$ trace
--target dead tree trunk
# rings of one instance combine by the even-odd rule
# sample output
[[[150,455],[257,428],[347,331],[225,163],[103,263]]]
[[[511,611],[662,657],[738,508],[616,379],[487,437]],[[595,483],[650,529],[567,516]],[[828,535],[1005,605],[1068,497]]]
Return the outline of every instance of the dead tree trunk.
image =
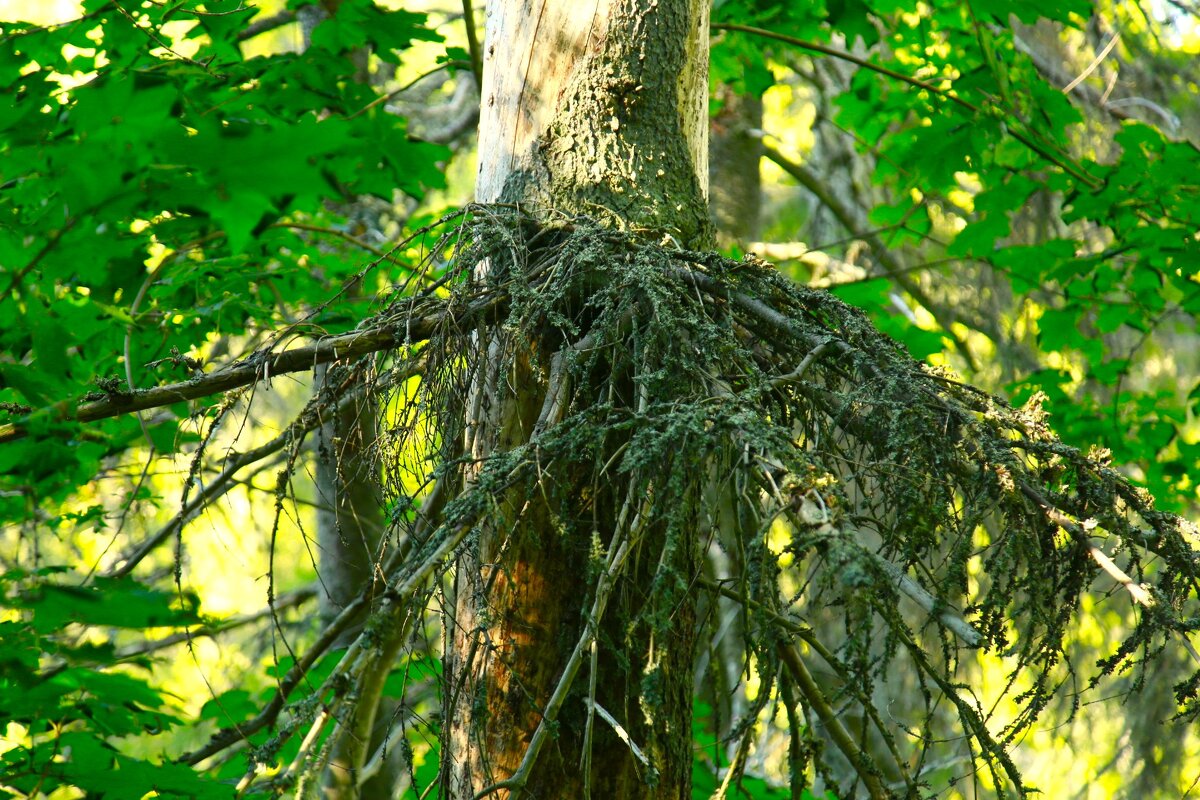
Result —
[[[501,796],[680,798],[689,797],[691,690],[694,603],[678,599],[661,615],[643,613],[655,604],[653,581],[665,565],[691,570],[693,546],[667,547],[664,531],[640,522],[649,496],[630,496],[614,473],[602,486],[594,481],[594,462],[546,464],[536,484],[512,487],[474,547],[457,562],[453,618],[447,624],[446,740],[443,773],[450,798],[470,798],[493,786]],[[591,15],[562,0],[498,0],[488,11],[476,198],[484,202],[517,203],[549,223],[585,215],[617,229],[644,231],[655,240],[703,247],[711,238],[706,206],[707,4],[701,0],[664,0],[653,5],[629,0],[600,0]],[[572,343],[559,341],[514,341],[503,333],[480,332],[466,432],[466,452],[477,460],[527,443],[554,413],[554,362]],[[611,585],[589,565],[597,549],[612,553],[629,548],[623,578]],[[617,403],[638,404],[639,388],[629,384]],[[620,365],[605,380],[619,385]],[[610,453],[621,445],[615,440],[603,446]]]

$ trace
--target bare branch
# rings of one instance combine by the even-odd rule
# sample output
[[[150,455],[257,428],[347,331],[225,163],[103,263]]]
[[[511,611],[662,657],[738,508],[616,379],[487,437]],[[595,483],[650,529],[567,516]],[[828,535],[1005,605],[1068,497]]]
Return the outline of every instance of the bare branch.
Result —
[[[296,11],[289,9],[267,17],[257,19],[249,24],[237,36],[238,42],[243,42],[260,35],[296,21]]]
[[[882,783],[876,770],[855,742],[825,697],[793,645],[780,643],[777,649],[782,660],[807,702],[828,730],[836,746],[853,766],[865,785],[872,800],[886,800],[894,795]]]
[[[463,16],[471,63],[471,68],[476,80],[476,85],[482,87],[483,70],[480,44],[475,19],[474,8],[472,0],[463,0]]]
[[[278,352],[256,352],[215,371],[186,381],[122,394],[112,394],[100,400],[84,403],[73,408],[61,403],[40,412],[57,420],[89,422],[204,397],[270,379],[276,375],[304,371],[331,361],[346,360],[427,340],[440,325],[451,320],[450,304],[440,301],[426,301],[423,307],[432,309],[416,316],[378,320],[374,326],[344,334],[323,338],[311,344]],[[473,318],[498,307],[504,298],[495,294],[481,297],[466,307],[456,318],[463,319]],[[26,422],[0,424],[0,443],[22,439],[27,435]]]

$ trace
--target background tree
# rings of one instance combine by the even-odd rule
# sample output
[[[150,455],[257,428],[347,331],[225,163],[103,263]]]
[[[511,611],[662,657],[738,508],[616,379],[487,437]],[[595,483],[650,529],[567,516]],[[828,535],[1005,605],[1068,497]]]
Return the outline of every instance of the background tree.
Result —
[[[227,4],[84,3],[80,18],[48,26],[5,24],[4,254],[3,493],[7,551],[4,787],[31,796],[65,786],[115,794],[362,793],[395,753],[409,773],[382,792],[620,794],[838,791],[839,795],[1024,794],[1040,746],[1013,747],[1042,715],[1071,715],[1087,691],[1148,691],[1156,716],[1132,714],[1115,743],[1089,742],[1098,765],[1079,781],[1121,767],[1124,748],[1185,754],[1195,743],[1152,723],[1192,709],[1193,533],[1129,480],[1144,481],[1165,509],[1185,509],[1191,496],[1190,384],[1173,346],[1194,332],[1195,198],[1187,105],[1159,75],[1189,23],[1090,7],[959,6],[802,8],[730,1],[716,7],[716,122],[763,95],[763,152],[807,193],[808,203],[767,202],[764,237],[848,239],[782,268],[834,288],[917,354],[1032,401],[1016,410],[914,361],[831,294],[801,290],[761,264],[707,254],[701,101],[704,9],[669,3],[598,8],[591,38],[552,2],[529,27],[498,5],[481,48],[469,5],[447,18],[349,0],[287,48],[295,12]],[[380,407],[377,457],[387,529],[372,563],[373,583],[319,627],[292,610],[341,582],[307,586],[318,559],[305,534],[324,502],[309,433],[366,403]],[[424,58],[441,60],[439,74],[485,70],[479,198],[496,204],[431,215],[411,200],[442,184],[448,150],[408,139],[401,111],[428,106]],[[1153,758],[1127,775],[1130,789],[1180,795],[1193,776]],[[465,149],[464,79],[424,135]],[[1047,404],[1070,442],[1108,444],[1129,474],[1056,440],[1044,425]],[[786,95],[805,100],[796,135],[772,138]],[[730,221],[731,247],[792,254]],[[311,397],[288,377],[326,363],[332,376]],[[267,587],[221,585],[238,559]],[[234,537],[211,524],[221,512],[261,534]],[[444,46],[439,30],[461,25],[467,50]],[[176,645],[191,658],[152,662],[146,656]],[[202,550],[223,539],[220,573]],[[1174,696],[1157,672],[1175,663]]]

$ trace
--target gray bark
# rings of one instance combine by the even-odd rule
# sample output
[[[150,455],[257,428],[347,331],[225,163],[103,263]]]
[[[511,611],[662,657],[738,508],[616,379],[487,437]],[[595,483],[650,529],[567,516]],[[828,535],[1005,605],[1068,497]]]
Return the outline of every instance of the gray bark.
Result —
[[[384,528],[383,500],[380,488],[379,466],[373,453],[378,433],[378,407],[365,394],[361,402],[349,404],[321,427],[317,436],[318,451],[314,473],[314,486],[318,502],[317,527],[319,616],[323,625],[329,624],[352,602],[370,588],[380,551]],[[335,748],[323,778],[323,795],[328,798],[390,800],[399,766],[389,761],[376,778],[359,786],[357,771],[363,745],[345,736],[342,745]],[[321,4],[302,7],[298,14],[306,47],[317,25],[336,12],[341,0],[326,0]],[[355,68],[355,80],[362,82],[369,80],[369,52],[361,47],[347,56]],[[344,631],[333,647],[346,647],[358,636],[365,614],[362,620]],[[326,364],[315,370],[314,392],[321,391],[333,370]],[[374,719],[380,712],[378,701],[360,703],[354,713]],[[381,729],[372,736],[372,747],[386,734]],[[378,727],[369,722],[363,728],[386,727],[386,717]]]
[[[725,91],[720,97],[722,104],[712,121],[709,158],[710,213],[720,239],[747,244],[759,238],[762,203],[760,161],[763,156],[762,131],[763,106],[761,97]]]

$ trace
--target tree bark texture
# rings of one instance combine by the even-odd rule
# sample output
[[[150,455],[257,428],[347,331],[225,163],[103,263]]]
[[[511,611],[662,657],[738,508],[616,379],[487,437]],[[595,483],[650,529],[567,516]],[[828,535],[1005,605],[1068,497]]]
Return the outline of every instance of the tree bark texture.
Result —
[[[314,480],[319,505],[317,516],[317,540],[320,558],[320,576],[319,601],[322,620],[331,621],[369,586],[377,559],[384,525],[378,466],[374,454],[377,436],[378,410],[370,399],[346,405],[320,429]],[[351,628],[342,635],[336,646],[345,646],[357,636],[358,628]],[[322,367],[318,372],[318,381],[324,383],[326,370]]]
[[[602,483],[595,482],[596,463],[554,463],[539,471],[538,484],[511,488],[473,547],[456,565],[444,663],[446,715],[442,771],[448,798],[471,798],[499,782],[510,781],[492,796],[543,798],[689,798],[694,602],[677,602],[655,622],[643,610],[655,604],[654,580],[665,564],[691,572],[697,558],[690,547],[667,547],[665,533],[649,525],[639,530],[624,576],[613,585],[608,610],[596,628],[587,627],[600,579],[595,574],[594,552],[617,547],[616,540],[653,498],[629,495],[615,473]],[[620,229],[646,232],[654,240],[698,248],[712,243],[707,208],[707,71],[708,5],[702,0],[602,0],[582,6],[562,0],[499,0],[490,5],[485,39],[477,200],[519,205],[550,223],[583,215]],[[501,333],[480,331],[478,339],[464,450],[477,460],[531,441],[545,405],[552,354],[563,342],[515,342]],[[587,629],[596,637],[570,693],[558,709],[548,705]],[[538,725],[550,725],[553,732],[526,774],[521,768]],[[587,713],[592,700],[612,721]],[[621,381],[617,365],[605,381]]]
[[[476,198],[481,202],[518,202],[537,205],[562,213],[587,215],[619,225],[682,236],[688,244],[704,244],[710,236],[705,207],[707,191],[707,135],[708,5],[700,0],[595,0],[581,5],[560,0],[498,0],[490,4],[486,35]]]
[[[379,418],[378,408],[373,401],[364,397],[360,402],[347,404],[320,428],[314,480],[319,506],[317,514],[317,542],[319,554],[319,608],[322,621],[326,625],[371,587],[379,560],[385,522],[376,452]],[[378,730],[370,741],[360,741],[360,737],[348,736],[335,748],[324,778],[323,795],[328,798],[361,798],[365,800],[389,800],[396,773],[390,761],[379,777],[360,786],[357,771],[365,752],[376,745],[386,730]],[[374,722],[380,715],[378,697],[356,705],[355,729],[370,730],[388,725],[386,708],[381,723]],[[347,647],[359,634],[366,617],[365,609],[361,619],[344,631],[333,646]],[[323,367],[317,371],[319,387],[328,379],[331,371]]]

